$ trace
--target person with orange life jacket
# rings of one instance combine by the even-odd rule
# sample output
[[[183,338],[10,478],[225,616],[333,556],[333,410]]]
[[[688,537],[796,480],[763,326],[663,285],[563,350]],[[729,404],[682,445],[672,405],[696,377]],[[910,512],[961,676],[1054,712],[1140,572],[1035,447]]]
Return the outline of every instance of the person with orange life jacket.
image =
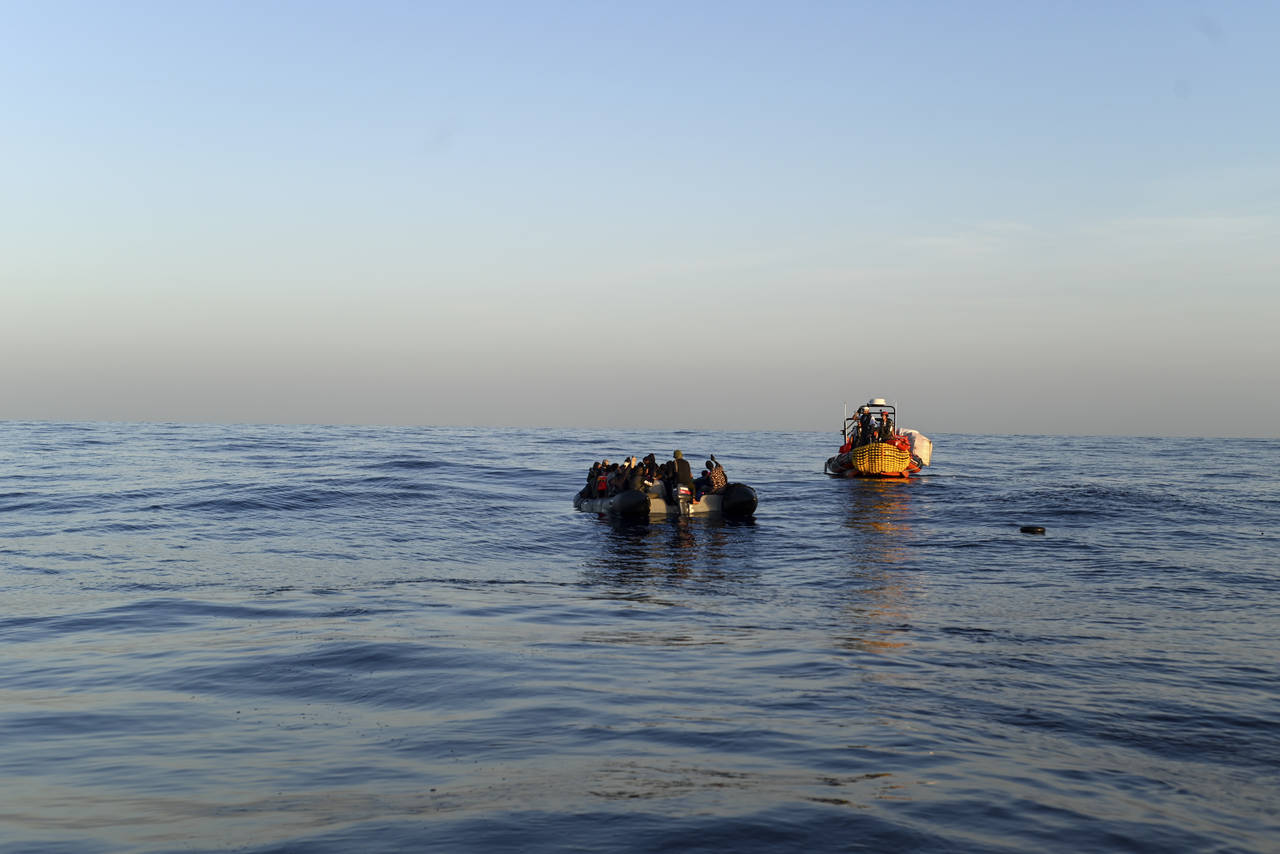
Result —
[[[608,469],[610,464],[607,458],[600,463],[599,471],[597,471],[596,486],[596,497],[606,497],[608,494]]]

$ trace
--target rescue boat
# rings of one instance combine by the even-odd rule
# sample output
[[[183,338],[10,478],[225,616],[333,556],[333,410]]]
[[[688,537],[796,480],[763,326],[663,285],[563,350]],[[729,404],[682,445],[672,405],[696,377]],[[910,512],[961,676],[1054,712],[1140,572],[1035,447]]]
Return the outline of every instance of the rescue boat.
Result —
[[[687,489],[669,501],[662,483],[651,484],[646,490],[628,489],[607,497],[588,497],[581,491],[574,498],[574,507],[579,510],[628,518],[721,515],[726,518],[739,519],[753,516],[758,504],[758,498],[754,488],[742,483],[730,482],[717,492],[704,495],[696,503]]]
[[[830,457],[824,465],[824,473],[836,477],[908,478],[930,464],[933,443],[916,430],[899,430],[897,426],[896,407],[887,403],[884,398],[873,398],[857,409],[853,415],[845,417],[842,426],[842,444],[837,455]]]

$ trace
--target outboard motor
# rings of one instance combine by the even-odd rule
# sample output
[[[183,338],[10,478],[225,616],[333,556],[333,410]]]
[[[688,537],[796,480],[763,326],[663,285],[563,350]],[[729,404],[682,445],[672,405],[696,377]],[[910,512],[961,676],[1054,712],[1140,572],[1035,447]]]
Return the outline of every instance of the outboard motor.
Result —
[[[692,492],[688,486],[676,483],[672,489],[673,497],[679,508],[679,516],[691,516]]]

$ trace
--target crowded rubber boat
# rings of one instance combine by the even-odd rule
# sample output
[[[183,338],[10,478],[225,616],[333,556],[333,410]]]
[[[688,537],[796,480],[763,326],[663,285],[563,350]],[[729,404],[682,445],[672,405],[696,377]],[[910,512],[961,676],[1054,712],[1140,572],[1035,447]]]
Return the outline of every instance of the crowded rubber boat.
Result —
[[[835,477],[908,478],[930,464],[933,443],[916,430],[899,430],[897,423],[896,407],[887,403],[884,398],[873,398],[858,408],[853,415],[845,415],[842,426],[842,444],[837,454],[829,458],[824,465],[824,472]]]
[[[758,502],[755,489],[745,484],[729,481],[722,465],[711,455],[696,479],[682,451],[676,449],[670,461],[658,465],[654,453],[639,460],[633,455],[620,463],[612,463],[607,459],[592,464],[587,476],[587,484],[573,497],[574,508],[584,511],[632,518],[719,515],[729,518],[747,518],[755,512]]]

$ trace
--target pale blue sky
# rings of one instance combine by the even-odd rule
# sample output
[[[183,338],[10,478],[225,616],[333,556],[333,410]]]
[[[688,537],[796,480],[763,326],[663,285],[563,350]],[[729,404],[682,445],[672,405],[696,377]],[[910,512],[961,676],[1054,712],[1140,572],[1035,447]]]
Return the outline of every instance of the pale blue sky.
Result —
[[[1280,108],[1280,4],[1268,2],[676,3],[0,2],[0,418],[837,430],[842,405],[878,395],[898,400],[904,424],[930,431],[1280,436]],[[1210,423],[1187,409],[1207,400],[1226,409]]]

